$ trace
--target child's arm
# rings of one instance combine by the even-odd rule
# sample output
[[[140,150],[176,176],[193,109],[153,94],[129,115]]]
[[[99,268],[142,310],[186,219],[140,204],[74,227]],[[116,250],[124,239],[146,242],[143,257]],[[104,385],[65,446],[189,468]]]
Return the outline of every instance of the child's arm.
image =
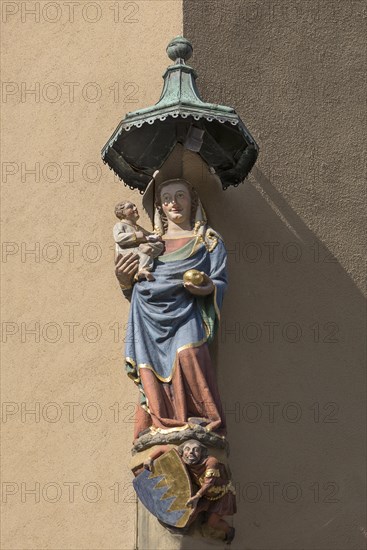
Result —
[[[126,230],[126,226],[122,223],[117,223],[113,229],[113,234],[115,242],[122,248],[129,248],[134,246],[138,246],[141,242],[146,242],[146,239],[142,231],[130,231],[132,232]]]

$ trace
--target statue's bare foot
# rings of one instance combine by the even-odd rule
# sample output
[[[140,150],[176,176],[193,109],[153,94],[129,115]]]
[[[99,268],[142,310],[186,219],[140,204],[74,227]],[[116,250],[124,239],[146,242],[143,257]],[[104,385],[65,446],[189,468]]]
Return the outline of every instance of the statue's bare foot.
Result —
[[[209,421],[207,419],[200,417],[189,417],[188,420],[189,424],[193,425],[197,425],[202,426],[204,427],[208,425]]]
[[[216,421],[212,422],[211,422],[206,425],[205,430],[208,432],[212,431],[218,428],[217,423]]]

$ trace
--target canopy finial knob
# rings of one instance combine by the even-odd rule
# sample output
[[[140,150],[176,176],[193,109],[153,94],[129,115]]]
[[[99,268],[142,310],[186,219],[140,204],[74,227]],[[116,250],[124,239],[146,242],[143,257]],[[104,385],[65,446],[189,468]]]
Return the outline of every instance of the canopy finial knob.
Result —
[[[178,36],[171,40],[166,49],[167,55],[172,61],[176,61],[178,59],[182,59],[186,61],[191,58],[193,52],[193,48],[190,42],[185,38],[181,36]]]

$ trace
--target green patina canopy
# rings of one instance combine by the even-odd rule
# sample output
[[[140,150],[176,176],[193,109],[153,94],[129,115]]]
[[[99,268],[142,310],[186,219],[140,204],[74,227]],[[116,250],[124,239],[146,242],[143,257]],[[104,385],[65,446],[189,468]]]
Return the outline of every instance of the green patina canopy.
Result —
[[[196,84],[197,76],[193,68],[184,63],[192,56],[193,49],[189,41],[182,37],[177,37],[171,41],[167,48],[168,55],[174,63],[165,70],[163,91],[156,105],[128,113],[120,123],[102,151],[102,160],[129,186],[144,191],[152,179],[154,172],[161,167],[178,142],[186,148],[199,154],[211,169],[220,178],[224,190],[231,185],[236,186],[244,180],[254,165],[258,155],[258,147],[255,141],[234,109],[230,107],[204,102],[200,97]]]

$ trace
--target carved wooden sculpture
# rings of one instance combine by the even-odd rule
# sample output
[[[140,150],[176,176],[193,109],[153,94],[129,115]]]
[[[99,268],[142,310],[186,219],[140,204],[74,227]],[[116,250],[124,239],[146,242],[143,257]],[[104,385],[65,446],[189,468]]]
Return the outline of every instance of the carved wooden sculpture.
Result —
[[[225,435],[225,423],[222,408],[208,349],[208,342],[212,339],[227,283],[226,274],[226,254],[223,242],[219,235],[205,223],[200,201],[193,187],[183,180],[171,180],[161,184],[156,191],[156,205],[162,225],[156,229],[162,232],[162,238],[165,245],[164,253],[156,260],[153,274],[155,281],[137,284],[132,297],[125,349],[127,372],[140,389],[140,410],[135,428],[135,439],[150,429],[154,433],[157,429],[162,433],[173,428],[185,429],[189,422],[203,426],[208,430]],[[205,280],[202,285],[196,285],[191,282],[184,283],[184,273],[195,268],[204,273]]]
[[[175,64],[167,68],[163,93],[157,105],[127,115],[104,148],[102,154],[104,161],[129,185],[145,193],[143,203],[152,220],[152,231],[147,231],[136,225],[138,214],[135,204],[124,202],[117,209],[123,227],[114,228],[115,242],[121,247],[116,262],[116,274],[125,295],[131,300],[125,350],[125,365],[127,373],[139,389],[139,402],[136,418],[133,449],[134,461],[132,468],[135,475],[134,487],[142,503],[168,528],[184,534],[190,526],[201,520],[220,538],[228,543],[233,540],[235,531],[222,517],[236,512],[234,491],[226,465],[216,455],[228,450],[225,419],[208,345],[212,340],[218,326],[223,297],[227,287],[226,263],[227,255],[222,237],[209,225],[199,195],[200,191],[182,177],[166,180],[158,184],[154,177],[176,142],[200,155],[221,180],[223,188],[240,183],[246,176],[256,160],[258,147],[233,108],[203,102],[198,95],[193,69],[184,64],[193,51],[190,42],[178,37],[166,49]]]

